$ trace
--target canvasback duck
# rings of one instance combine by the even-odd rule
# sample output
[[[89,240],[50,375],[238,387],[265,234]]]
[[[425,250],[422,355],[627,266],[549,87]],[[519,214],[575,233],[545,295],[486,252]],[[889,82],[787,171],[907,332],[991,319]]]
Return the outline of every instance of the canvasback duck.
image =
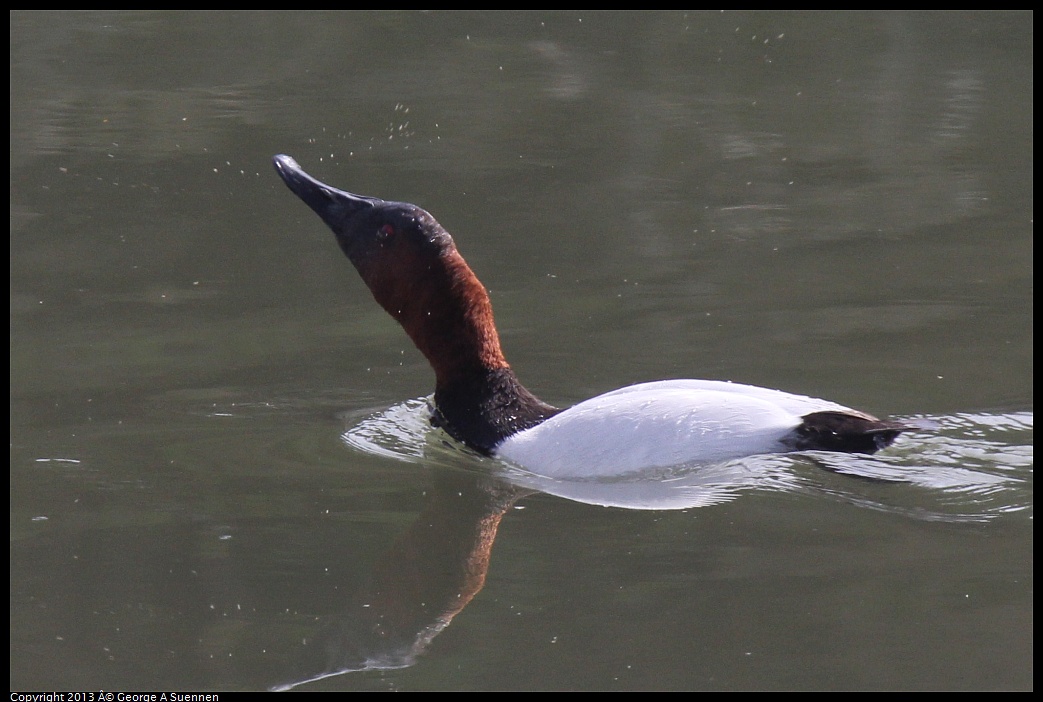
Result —
[[[907,425],[888,421],[827,401],[753,386],[710,380],[670,380],[631,385],[561,410],[538,399],[520,383],[502,353],[488,293],[458,251],[449,233],[427,212],[416,205],[357,195],[328,186],[304,172],[292,157],[277,154],[273,165],[287,186],[333,230],[338,243],[382,307],[398,321],[435,370],[435,387],[432,423],[481,454],[499,457],[533,473],[553,477],[615,475],[684,464],[712,462],[761,454],[809,450],[872,453],[891,444]]]

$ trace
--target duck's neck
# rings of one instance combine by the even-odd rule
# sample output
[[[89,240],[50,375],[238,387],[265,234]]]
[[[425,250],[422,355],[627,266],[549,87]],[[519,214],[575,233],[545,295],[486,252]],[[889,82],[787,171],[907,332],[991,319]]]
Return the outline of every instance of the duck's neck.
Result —
[[[559,411],[538,399],[519,382],[503,355],[487,290],[453,246],[440,255],[440,264],[425,271],[427,279],[408,286],[396,285],[383,290],[371,284],[375,297],[401,325],[435,370],[436,381],[434,422],[460,441],[484,453],[489,453],[506,437],[538,424]]]

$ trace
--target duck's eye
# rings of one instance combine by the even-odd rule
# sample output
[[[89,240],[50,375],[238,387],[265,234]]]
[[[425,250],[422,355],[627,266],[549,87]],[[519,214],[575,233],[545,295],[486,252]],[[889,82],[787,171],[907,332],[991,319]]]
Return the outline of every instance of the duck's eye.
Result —
[[[387,242],[395,236],[396,231],[393,225],[389,224],[383,224],[377,232],[377,237],[380,242]]]

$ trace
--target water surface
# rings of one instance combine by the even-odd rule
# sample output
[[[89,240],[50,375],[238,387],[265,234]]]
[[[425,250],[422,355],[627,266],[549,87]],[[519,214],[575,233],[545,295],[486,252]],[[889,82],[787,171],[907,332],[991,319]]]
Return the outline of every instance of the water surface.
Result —
[[[184,13],[125,11],[11,14],[11,689],[423,689],[1029,689],[1032,685],[1032,15],[1027,13]],[[422,421],[433,375],[404,334],[373,301],[321,222],[286,190],[269,165],[273,153],[289,153],[318,178],[362,194],[415,202],[439,218],[490,291],[507,355],[525,384],[547,401],[564,405],[637,381],[699,376],[767,386],[931,424],[875,457],[777,456],[597,484],[550,484],[449,445]]]

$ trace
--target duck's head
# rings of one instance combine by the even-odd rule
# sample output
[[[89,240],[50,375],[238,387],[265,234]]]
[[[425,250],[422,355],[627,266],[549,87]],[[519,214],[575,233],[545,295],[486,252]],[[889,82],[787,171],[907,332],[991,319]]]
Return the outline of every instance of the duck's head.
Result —
[[[411,286],[410,282],[424,278],[437,260],[455,252],[455,246],[451,237],[429,213],[416,205],[357,195],[328,185],[307,174],[291,156],[277,155],[273,159],[276,170],[290,189],[314,211],[333,231],[341,248],[376,295],[380,289],[392,286]]]
[[[403,327],[434,367],[440,382],[474,364],[489,368],[507,367],[500,349],[487,292],[458,252],[452,238],[430,214],[416,205],[361,196],[332,187],[308,175],[291,156],[277,155],[273,160],[276,171],[291,190],[320,216],[334,233],[339,244],[377,300]]]

